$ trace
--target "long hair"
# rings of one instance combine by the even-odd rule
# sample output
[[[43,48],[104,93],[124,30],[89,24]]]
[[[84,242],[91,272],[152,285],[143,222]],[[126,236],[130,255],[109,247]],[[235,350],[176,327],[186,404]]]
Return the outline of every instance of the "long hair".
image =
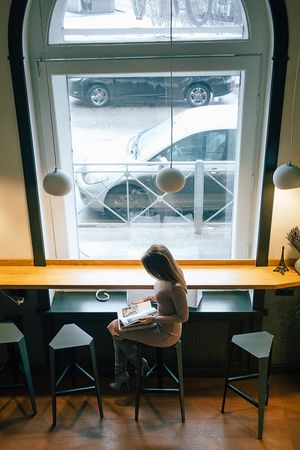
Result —
[[[182,287],[187,292],[187,288],[183,273],[181,269],[175,260],[168,248],[161,244],[155,244],[150,247],[145,253],[142,257],[141,261],[142,261],[144,267],[149,274],[158,279],[166,281],[170,281]]]

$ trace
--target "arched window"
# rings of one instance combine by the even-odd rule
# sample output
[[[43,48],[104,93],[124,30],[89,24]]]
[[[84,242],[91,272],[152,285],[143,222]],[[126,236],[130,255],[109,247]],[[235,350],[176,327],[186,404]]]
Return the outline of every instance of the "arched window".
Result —
[[[54,168],[55,161],[74,178],[74,191],[64,198],[50,197],[40,188],[44,232],[47,258],[137,259],[152,242],[163,242],[171,249],[177,259],[236,259],[255,258],[255,253],[260,204],[271,67],[272,31],[267,3],[257,0],[177,0],[172,2],[172,27],[169,1],[163,0],[49,0],[41,2],[32,0],[28,13],[26,32],[27,81],[31,96],[31,118],[34,129],[38,181],[40,186],[46,173]],[[186,184],[183,190],[175,194],[161,193],[154,182],[159,169],[170,163],[171,149],[173,162],[185,173]]]

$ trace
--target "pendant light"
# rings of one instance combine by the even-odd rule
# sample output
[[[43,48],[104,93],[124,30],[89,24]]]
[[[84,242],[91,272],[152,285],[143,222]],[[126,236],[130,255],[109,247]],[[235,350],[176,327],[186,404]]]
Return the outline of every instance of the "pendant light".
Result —
[[[171,143],[170,148],[170,167],[166,167],[160,170],[159,171],[156,177],[156,184],[159,189],[163,192],[171,193],[175,193],[183,189],[186,180],[182,172],[177,168],[173,167],[173,158],[172,160],[173,152],[173,19],[172,0],[170,0],[170,123],[170,139]]]
[[[291,149],[290,158],[288,163],[280,166],[276,169],[273,175],[273,181],[275,186],[280,189],[291,189],[300,187],[300,169],[296,164],[292,164],[293,144],[294,125],[295,119],[294,115],[295,113],[295,106],[296,96],[298,77],[299,68],[300,52],[299,52],[297,61],[297,65],[295,79],[292,108],[292,115],[291,132],[290,141]]]
[[[54,124],[53,117],[52,104],[50,94],[49,75],[48,73],[46,57],[44,58],[45,71],[47,86],[47,90],[49,101],[50,121],[54,155],[54,170],[50,172],[44,177],[43,182],[43,187],[46,193],[55,196],[63,196],[67,194],[71,191],[72,187],[72,181],[70,177],[66,172],[62,170],[57,168],[57,163],[56,144],[54,134]],[[41,2],[39,2],[40,21],[42,29],[42,40],[44,55],[45,56],[45,41],[44,34],[42,17]]]

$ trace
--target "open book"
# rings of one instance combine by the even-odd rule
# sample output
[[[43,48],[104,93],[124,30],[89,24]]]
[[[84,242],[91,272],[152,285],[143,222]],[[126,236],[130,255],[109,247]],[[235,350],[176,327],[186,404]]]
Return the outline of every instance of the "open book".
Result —
[[[142,302],[141,303],[133,304],[123,307],[119,308],[118,312],[117,312],[119,324],[119,329],[120,331],[124,330],[128,331],[132,329],[136,330],[137,329],[151,328],[156,325],[151,323],[151,324],[144,325],[138,321],[147,316],[152,315],[152,316],[156,315],[157,311],[152,305],[150,301]]]

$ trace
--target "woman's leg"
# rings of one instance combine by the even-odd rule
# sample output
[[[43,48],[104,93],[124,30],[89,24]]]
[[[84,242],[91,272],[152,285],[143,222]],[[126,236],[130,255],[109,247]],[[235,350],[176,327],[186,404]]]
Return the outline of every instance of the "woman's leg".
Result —
[[[137,363],[137,346],[135,342],[126,339],[122,339],[114,337],[114,339],[118,340],[118,344],[120,349],[126,356],[133,366],[136,367]]]
[[[110,383],[110,387],[115,390],[119,390],[124,383],[128,386],[129,375],[127,371],[127,364],[128,358],[126,354],[122,348],[122,339],[113,336],[114,353],[115,361],[115,381],[112,383]]]
[[[127,371],[127,364],[128,358],[122,347],[123,347],[122,342],[123,340],[117,337],[113,337],[114,352],[115,360],[115,376],[122,374],[122,375],[126,373]]]
[[[126,354],[127,358],[134,367],[137,368],[137,345],[135,342],[125,339],[123,339],[119,341],[120,348],[121,348],[124,354]],[[150,368],[149,367],[148,361],[144,358],[142,358],[142,375],[146,375],[144,374],[147,373]]]

